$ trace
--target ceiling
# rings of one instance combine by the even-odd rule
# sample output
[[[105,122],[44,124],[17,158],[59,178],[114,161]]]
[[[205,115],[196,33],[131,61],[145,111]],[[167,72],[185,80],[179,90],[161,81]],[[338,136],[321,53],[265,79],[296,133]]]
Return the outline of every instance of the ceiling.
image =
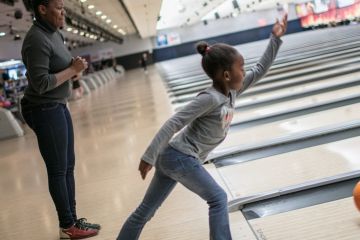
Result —
[[[32,24],[31,14],[27,12],[22,2],[16,2],[14,6],[10,6],[3,3],[0,3],[0,32],[3,32],[10,35],[10,31],[13,33],[22,33],[27,31]],[[16,9],[20,9],[23,14],[22,18],[20,19],[15,19],[14,14]]]
[[[271,0],[242,0],[244,1],[237,0],[238,6],[240,8],[234,8],[232,0],[227,0],[212,11],[205,15],[201,20],[212,20],[216,19],[215,14],[216,13],[218,13],[220,18],[232,17],[236,17],[238,15],[242,13],[257,11],[274,8],[276,8],[280,6],[284,7],[284,3],[285,4],[303,1],[301,2],[307,1],[309,0],[281,0],[277,1]]]
[[[65,0],[65,6],[78,14],[82,17],[108,31],[120,37],[124,35],[137,33],[136,32],[135,28],[128,16],[125,9],[122,6],[120,0],[105,0],[107,1],[99,0]]]
[[[234,9],[233,4],[233,0],[202,0],[200,1],[192,0],[97,0],[65,0],[65,6],[82,17],[120,38],[126,35],[138,34],[140,37],[145,38],[156,35],[157,30],[166,28],[190,25],[203,20],[215,19],[215,11],[221,17],[225,17],[230,15],[235,16],[243,12],[272,8],[276,7],[276,2],[281,2],[306,1],[304,0],[237,0],[241,10]],[[15,6],[10,6],[0,3],[0,32],[14,32],[23,33],[27,31],[31,25],[32,21],[30,13],[26,11],[22,0],[15,0]],[[22,19],[16,20],[13,16],[15,9],[21,9],[24,15]],[[83,39],[85,37],[73,33],[72,31],[64,34],[68,36],[77,39]],[[84,39],[89,41],[92,41],[92,39]]]
[[[131,16],[136,26],[140,36],[143,38],[154,36],[156,35],[156,29],[157,21],[159,14],[161,8],[162,0],[123,0],[123,1]]]
[[[203,20],[210,20],[215,19],[215,13],[218,13],[220,18],[228,17],[230,16],[235,17],[240,14],[246,12],[252,12],[272,8],[276,8],[278,4],[283,5],[284,3],[297,2],[303,2],[309,0],[203,0],[199,1],[189,0],[163,0],[163,2],[157,27],[158,30],[166,28],[176,27],[194,24]],[[233,2],[236,2],[239,8],[235,10]]]
[[[160,18],[158,22],[157,28],[158,30],[168,28],[187,25],[190,25],[198,21],[209,12],[214,9],[218,6],[227,0],[211,0],[205,1],[183,0],[163,0],[163,2],[160,13]]]
[[[66,6],[78,12],[82,12],[81,16],[86,18],[90,21],[116,34],[121,36],[125,35],[138,33],[141,38],[151,37],[156,35],[156,29],[157,19],[160,11],[162,0],[82,0],[66,0],[65,2]],[[102,14],[96,14],[99,10]]]

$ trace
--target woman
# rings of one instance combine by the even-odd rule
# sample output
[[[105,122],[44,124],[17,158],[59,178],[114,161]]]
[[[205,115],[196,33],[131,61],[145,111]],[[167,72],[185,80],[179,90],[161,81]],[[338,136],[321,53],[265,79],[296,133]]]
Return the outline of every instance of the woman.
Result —
[[[32,0],[36,20],[25,37],[22,48],[22,58],[27,70],[27,78],[29,83],[21,103],[23,116],[26,122],[36,135],[40,152],[43,158],[47,169],[49,190],[57,211],[59,222],[61,239],[76,239],[90,237],[98,234],[101,225],[88,223],[84,218],[78,219],[76,212],[74,168],[75,163],[74,144],[74,135],[71,117],[66,105],[67,99],[70,95],[71,87],[71,78],[86,69],[88,65],[86,61],[79,57],[73,58],[64,44],[64,38],[58,30],[64,26],[65,13],[63,0]]]

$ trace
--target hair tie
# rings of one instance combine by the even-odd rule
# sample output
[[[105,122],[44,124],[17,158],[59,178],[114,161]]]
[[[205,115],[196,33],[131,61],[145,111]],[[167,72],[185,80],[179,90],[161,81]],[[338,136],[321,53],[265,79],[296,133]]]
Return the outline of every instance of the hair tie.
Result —
[[[210,46],[207,46],[205,50],[205,53],[208,53],[210,50]]]

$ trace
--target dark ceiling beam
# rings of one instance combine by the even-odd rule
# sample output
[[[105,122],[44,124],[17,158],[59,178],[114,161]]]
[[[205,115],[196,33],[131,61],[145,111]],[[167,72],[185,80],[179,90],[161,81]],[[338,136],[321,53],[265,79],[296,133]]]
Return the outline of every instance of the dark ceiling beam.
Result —
[[[132,17],[131,16],[129,11],[128,10],[128,9],[123,1],[124,0],[119,0],[120,3],[122,7],[126,13],[132,24],[134,28],[140,37],[140,33]]]

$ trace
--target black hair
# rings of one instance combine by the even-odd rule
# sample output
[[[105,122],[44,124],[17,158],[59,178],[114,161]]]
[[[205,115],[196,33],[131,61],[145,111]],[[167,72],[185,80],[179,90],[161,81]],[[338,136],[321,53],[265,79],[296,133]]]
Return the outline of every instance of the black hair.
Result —
[[[201,41],[196,46],[198,53],[202,55],[202,67],[207,75],[212,79],[215,80],[217,75],[219,71],[223,71],[230,70],[234,62],[237,55],[239,55],[238,51],[233,47],[229,45],[221,43],[217,43],[211,46],[207,42]]]
[[[32,8],[36,19],[38,20],[42,17],[41,16],[39,12],[39,9],[38,9],[40,5],[48,6],[48,5],[51,0],[32,0]]]

